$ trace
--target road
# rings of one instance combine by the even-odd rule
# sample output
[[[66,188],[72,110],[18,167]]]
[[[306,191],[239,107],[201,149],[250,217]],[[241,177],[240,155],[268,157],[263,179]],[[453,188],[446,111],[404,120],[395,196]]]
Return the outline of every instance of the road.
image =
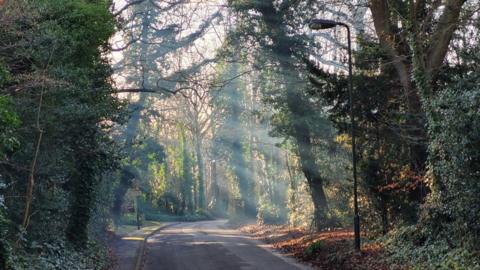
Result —
[[[300,270],[311,269],[300,265],[290,258],[283,257],[262,243],[236,230],[228,229],[225,225],[227,220],[213,220],[215,221],[188,222],[176,224],[164,229],[148,238],[146,245],[146,250],[144,258],[144,270],[252,270],[256,269],[275,270]]]

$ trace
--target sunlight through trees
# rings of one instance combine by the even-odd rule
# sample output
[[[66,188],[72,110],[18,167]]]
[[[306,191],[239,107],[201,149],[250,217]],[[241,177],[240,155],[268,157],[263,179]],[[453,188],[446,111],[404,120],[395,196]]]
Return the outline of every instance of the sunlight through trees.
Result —
[[[228,219],[228,226],[266,235],[288,231],[284,249],[322,269],[479,269],[480,211],[480,92],[479,86],[480,37],[479,0],[422,0],[400,1],[360,0],[195,0],[9,0],[0,3],[0,269],[115,269],[115,248],[122,232],[135,233],[134,229],[160,223]],[[349,100],[348,58],[345,32],[335,28],[312,31],[307,25],[314,18],[349,25],[353,40],[353,102]],[[354,253],[352,236],[354,204],[351,151],[356,150],[360,216],[363,253]],[[351,142],[352,113],[355,117],[356,144]]]

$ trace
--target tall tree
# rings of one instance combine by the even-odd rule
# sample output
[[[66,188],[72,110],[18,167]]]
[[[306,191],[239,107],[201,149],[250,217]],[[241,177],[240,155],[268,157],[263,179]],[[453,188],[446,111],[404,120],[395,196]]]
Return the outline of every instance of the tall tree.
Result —
[[[61,244],[65,253],[71,253],[74,246],[79,257],[86,258],[86,245],[92,232],[93,214],[100,207],[96,202],[97,190],[104,174],[113,171],[118,163],[118,147],[111,139],[112,126],[123,122],[125,112],[122,104],[113,94],[110,66],[103,56],[109,39],[114,32],[115,22],[106,1],[94,1],[46,0],[38,1],[22,0],[8,3],[0,9],[0,19],[2,23],[0,53],[1,71],[7,71],[7,79],[2,73],[0,95],[9,96],[23,125],[18,130],[17,140],[9,140],[17,147],[11,149],[0,157],[0,174],[8,187],[4,190],[7,195],[5,202],[7,207],[6,216],[11,223],[5,236],[5,241],[16,241],[10,251],[15,255],[8,257],[7,268],[17,268],[12,260],[37,261],[39,268],[49,269],[54,268],[49,250],[26,250],[32,243],[50,243],[50,248]],[[92,268],[105,266],[105,262],[77,262],[79,268]],[[72,258],[64,255],[64,265],[70,265]],[[49,228],[57,233],[45,232],[44,228]],[[31,164],[29,169],[24,168],[24,164]],[[30,268],[34,266],[28,265],[22,268]],[[18,200],[19,196],[27,200]]]
[[[442,173],[442,168],[438,162],[442,146],[432,143],[438,140],[440,130],[433,128],[438,126],[438,119],[441,118],[436,100],[442,96],[442,84],[440,79],[443,69],[447,68],[445,62],[455,32],[458,28],[462,11],[469,11],[465,8],[467,0],[450,0],[446,1],[413,1],[392,3],[385,1],[369,1],[375,28],[380,44],[388,54],[394,66],[406,97],[406,105],[415,117],[411,121],[419,121],[414,124],[417,133],[422,138],[426,137],[427,132],[424,127],[428,128],[430,146],[429,150],[430,170],[433,175],[433,193],[430,198],[448,209],[448,198],[462,186],[458,179],[452,178]],[[466,218],[457,215],[462,208],[470,208],[466,204],[454,209],[451,215],[444,213],[442,215],[450,216],[456,222],[462,220],[469,224]],[[415,154],[414,159],[425,164],[425,158],[419,158],[426,154]]]
[[[305,91],[306,84],[299,83],[304,69],[302,60],[307,50],[305,41],[307,40],[306,36],[295,34],[296,27],[303,27],[303,21],[294,21],[294,17],[306,20],[306,14],[298,14],[300,8],[308,3],[300,1],[283,1],[278,7],[274,1],[230,1],[230,5],[237,11],[240,18],[245,21],[257,20],[262,27],[260,31],[245,26],[245,33],[255,40],[262,47],[264,52],[268,52],[272,57],[272,61],[267,63],[278,67],[282,76],[278,78],[281,83],[276,85],[280,94],[278,106],[282,106],[282,114],[287,121],[275,128],[285,135],[294,139],[303,173],[307,179],[315,208],[314,215],[314,221],[318,230],[322,229],[327,223],[327,217],[328,205],[323,185],[325,180],[318,168],[314,151],[314,138],[332,134],[319,134],[314,131],[311,117],[314,109],[306,98]],[[261,16],[251,16],[257,11]],[[264,40],[264,35],[268,35],[268,40]]]
[[[223,79],[232,78],[222,89],[220,93],[213,99],[217,106],[222,107],[223,118],[216,132],[215,136],[218,144],[222,146],[221,148],[228,158],[229,165],[232,170],[239,189],[239,205],[235,206],[247,216],[254,217],[256,213],[256,207],[252,192],[253,181],[249,169],[248,162],[246,158],[246,145],[247,135],[244,129],[246,128],[242,121],[245,116],[245,96],[244,94],[245,86],[239,78],[235,78],[240,74],[241,66],[240,62],[239,63],[226,64],[221,71],[220,77]]]

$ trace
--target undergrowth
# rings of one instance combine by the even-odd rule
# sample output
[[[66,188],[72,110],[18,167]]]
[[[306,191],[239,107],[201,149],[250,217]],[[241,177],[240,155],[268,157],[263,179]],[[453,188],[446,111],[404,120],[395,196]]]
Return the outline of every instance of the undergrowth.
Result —
[[[427,232],[415,226],[407,226],[394,230],[383,239],[386,248],[390,255],[389,260],[395,263],[399,263],[408,265],[410,269],[417,270],[433,269],[437,270],[475,270],[480,269],[480,252],[472,250],[466,247],[455,247],[448,243],[448,241],[436,238],[436,239],[429,237]]]
[[[77,251],[64,241],[59,241],[55,243],[33,243],[27,248],[15,250],[8,259],[8,270],[74,270],[97,269],[109,269],[112,263],[108,251],[104,246],[94,242],[90,242],[85,250]]]

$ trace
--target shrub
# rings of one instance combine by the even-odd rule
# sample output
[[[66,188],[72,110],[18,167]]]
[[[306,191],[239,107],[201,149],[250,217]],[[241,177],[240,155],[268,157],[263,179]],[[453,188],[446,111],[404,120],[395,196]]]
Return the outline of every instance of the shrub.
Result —
[[[480,195],[480,109],[480,88],[478,84],[480,77],[480,72],[472,72],[454,78],[454,82],[441,92],[438,96],[430,105],[434,112],[430,116],[429,125],[431,140],[429,148],[430,153],[429,162],[433,193],[429,199],[422,213],[421,220],[422,224],[428,227],[432,238],[444,238],[454,249],[464,246],[480,251]]]
[[[392,231],[386,236],[385,241],[386,248],[390,253],[390,260],[396,263],[402,264],[406,264],[413,269],[436,269],[471,270],[480,269],[480,258],[478,252],[471,251],[464,247],[452,248],[450,244],[444,239],[432,239],[428,238],[429,234],[428,230],[425,226],[423,229],[415,226],[405,226]]]
[[[257,218],[260,223],[265,224],[280,224],[285,222],[282,217],[280,211],[280,209],[274,205],[266,204],[262,204],[258,209]]]
[[[324,247],[324,243],[320,240],[314,242],[307,247],[304,252],[305,256],[309,257],[313,257],[319,253],[322,249]]]

